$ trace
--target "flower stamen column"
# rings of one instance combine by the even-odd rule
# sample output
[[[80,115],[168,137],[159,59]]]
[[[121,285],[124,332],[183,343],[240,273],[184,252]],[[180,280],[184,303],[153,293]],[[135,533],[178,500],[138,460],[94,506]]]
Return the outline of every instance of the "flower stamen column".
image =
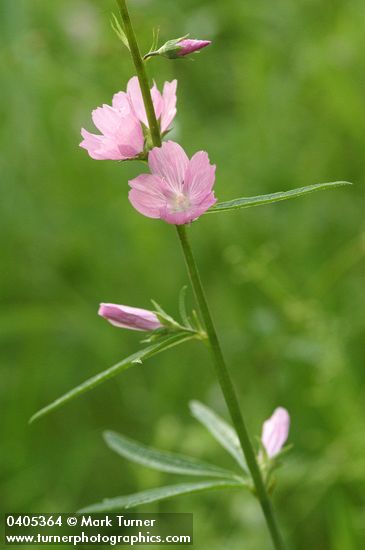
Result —
[[[248,433],[239,405],[236,393],[224,359],[213,321],[209,309],[197,267],[188,238],[185,225],[177,225],[176,227],[184,255],[192,286],[207,333],[210,346],[213,356],[216,373],[246,460],[255,488],[274,546],[278,550],[284,550],[284,544],[278,528],[272,507]],[[142,59],[125,0],[117,0],[124,25],[124,29],[129,45],[132,57],[137,73],[143,97],[153,145],[157,147],[161,147],[161,136],[153,105],[144,63]]]

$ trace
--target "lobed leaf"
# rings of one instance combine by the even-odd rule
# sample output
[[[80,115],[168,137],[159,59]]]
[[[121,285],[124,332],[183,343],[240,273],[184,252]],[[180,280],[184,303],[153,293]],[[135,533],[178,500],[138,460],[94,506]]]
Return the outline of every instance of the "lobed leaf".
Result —
[[[197,401],[191,401],[189,405],[192,415],[200,422],[204,425],[213,436],[231,455],[237,462],[243,470],[247,473],[247,466],[238,437],[234,429],[224,420],[208,407]]]
[[[150,468],[161,471],[185,475],[216,477],[234,479],[239,479],[235,473],[204,462],[191,457],[165,451],[161,451],[144,445],[125,436],[112,431],[108,431],[103,434],[108,446],[117,453],[127,459]]]
[[[206,213],[214,213],[240,209],[274,203],[285,200],[297,198],[317,191],[330,189],[347,185],[353,185],[349,182],[343,181],[335,181],[337,182],[322,183],[294,189],[284,192],[279,192],[251,197],[245,197],[218,203],[208,209]]]
[[[218,489],[245,487],[244,482],[229,480],[214,480],[208,481],[180,484],[162,487],[144,491],[129,495],[106,499],[101,502],[85,507],[78,511],[79,513],[100,512],[104,512],[116,510],[124,510],[151,503],[156,502],[176,496],[213,490]]]
[[[109,368],[88,379],[34,414],[29,421],[31,423],[35,420],[62,406],[69,401],[79,396],[134,365],[139,364],[144,360],[172,347],[191,339],[196,336],[185,332],[181,332],[157,341],[157,342],[143,349],[138,351]]]

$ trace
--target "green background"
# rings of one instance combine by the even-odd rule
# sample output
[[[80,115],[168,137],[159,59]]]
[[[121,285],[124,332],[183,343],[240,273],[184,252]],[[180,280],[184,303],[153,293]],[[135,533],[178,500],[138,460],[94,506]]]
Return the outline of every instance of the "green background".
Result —
[[[357,186],[317,194],[291,202],[200,218],[190,232],[228,362],[252,436],[260,434],[262,422],[278,404],[287,407],[292,417],[290,440],[294,447],[279,474],[274,503],[291,549],[342,550],[365,548],[364,272],[365,238],[364,212],[365,88],[365,14],[362,0],[285,0],[269,1],[242,0],[137,0],[129,3],[143,52],[149,50],[153,27],[160,27],[162,41],[190,32],[192,37],[213,39],[213,44],[192,61],[153,59],[147,66],[160,87],[165,79],[178,78],[178,114],[171,137],[183,144],[189,155],[204,148],[217,166],[216,194],[220,200],[290,189],[309,184],[344,179],[355,182]],[[164,449],[182,452],[234,469],[232,461],[189,414],[188,400],[199,399],[226,417],[226,411],[207,352],[199,343],[188,343],[130,370],[33,425],[26,424],[32,413],[75,385],[139,348],[139,334],[113,328],[95,314],[101,300],[149,308],[149,298],[155,298],[174,316],[177,312],[177,296],[187,277],[173,226],[140,216],[127,201],[127,181],[143,169],[142,164],[93,161],[79,146],[81,125],[92,131],[91,109],[109,101],[134,73],[127,50],[122,48],[109,24],[116,4],[111,0],[1,0],[1,125],[0,278],[1,408],[0,435],[1,508],[5,512],[69,512],[107,497],[186,480],[133,465],[111,452],[101,439],[103,429],[113,429]],[[200,550],[242,549],[263,550],[271,547],[259,508],[251,495],[234,491],[183,497],[146,508],[142,511],[194,512],[196,547]]]

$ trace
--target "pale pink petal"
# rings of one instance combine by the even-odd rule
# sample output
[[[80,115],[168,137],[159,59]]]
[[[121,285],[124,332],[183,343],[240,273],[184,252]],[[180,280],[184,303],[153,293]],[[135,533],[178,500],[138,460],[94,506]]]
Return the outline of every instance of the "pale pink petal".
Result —
[[[118,144],[119,150],[126,155],[128,150],[129,152],[127,158],[131,158],[137,155],[143,151],[144,143],[144,138],[142,128],[137,118],[131,112],[129,115],[125,116],[120,115],[120,121],[119,126],[114,135],[113,138]]]
[[[142,94],[139,82],[136,76],[130,79],[127,86],[127,90],[131,105],[135,114],[140,121],[147,127],[149,127],[148,121],[145,108]],[[164,103],[161,95],[157,88],[155,82],[151,90],[151,95],[154,107],[156,118],[159,119],[161,115],[163,109]]]
[[[282,407],[278,407],[269,419],[264,422],[263,427],[261,440],[266,450],[268,457],[271,458],[277,455],[280,451],[288,438],[290,423],[290,417],[288,411]]]
[[[91,157],[97,160],[102,160],[97,152],[100,149],[102,136],[90,133],[86,129],[82,128],[81,133],[82,137],[84,138],[80,144],[79,143],[80,147],[86,149]]]
[[[177,54],[177,56],[181,57],[200,50],[205,47],[211,44],[211,41],[205,40],[187,39],[183,39],[185,40],[181,40],[178,44],[181,48],[181,49]]]
[[[121,121],[121,114],[117,110],[112,107],[105,104],[101,107],[99,107],[92,111],[92,119],[95,125],[101,133],[107,136],[113,135],[118,129],[120,125]]]
[[[120,111],[124,114],[128,114],[131,110],[131,106],[128,94],[125,92],[120,91],[122,92],[115,93],[112,100],[112,107]]]
[[[211,191],[200,203],[195,204],[191,204],[182,210],[178,210],[174,204],[174,200],[169,199],[165,207],[161,212],[160,217],[168,223],[179,225],[184,224],[190,223],[198,218],[215,203],[217,199]]]
[[[172,141],[168,141],[163,143],[160,148],[155,147],[150,151],[148,161],[151,172],[165,179],[176,193],[181,193],[182,191],[185,174],[189,161],[188,157],[182,147],[178,144]]]
[[[211,193],[215,180],[215,165],[210,165],[208,154],[203,151],[198,151],[191,159],[186,170],[184,186],[184,191],[189,197],[192,203],[195,204],[201,202],[205,197]]]
[[[100,135],[93,134],[82,128],[81,132],[83,139],[79,146],[87,150],[91,158],[98,160],[122,160],[123,158],[116,144],[111,141],[104,136]]]
[[[191,219],[188,221],[193,221],[197,219],[198,218],[217,202],[217,200],[213,192],[211,192],[203,198],[199,203],[194,204],[193,203],[190,211],[190,215]]]
[[[154,107],[156,118],[158,120],[159,120],[162,112],[163,106],[163,100],[161,94],[157,88],[155,81],[154,84],[151,90],[151,95]]]
[[[191,220],[190,212],[182,211],[173,211],[169,209],[166,207],[164,211],[163,210],[161,214],[161,218],[165,221],[170,224],[178,225],[182,225],[188,223],[189,223],[193,220]]]
[[[169,187],[165,181],[156,175],[147,174],[143,174],[128,182],[132,188],[129,193],[129,199],[134,208],[142,214],[151,218],[159,218],[166,205],[167,197],[171,192]]]
[[[163,133],[167,131],[169,127],[177,112],[176,107],[177,98],[176,95],[177,84],[177,80],[173,80],[172,82],[165,82],[162,97],[163,101],[163,105],[161,117],[161,132]]]
[[[136,116],[144,125],[148,127],[148,123],[145,109],[142,95],[137,75],[128,80],[127,90],[132,107]]]
[[[117,304],[105,303],[101,303],[99,309],[98,314],[107,320],[113,325],[122,328],[127,328],[133,330],[146,331],[155,330],[162,327],[162,326],[155,313],[148,310]]]

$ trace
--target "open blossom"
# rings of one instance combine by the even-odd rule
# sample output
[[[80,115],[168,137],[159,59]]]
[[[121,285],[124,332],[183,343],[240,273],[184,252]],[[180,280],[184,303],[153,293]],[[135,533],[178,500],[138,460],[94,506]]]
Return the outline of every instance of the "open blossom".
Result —
[[[101,134],[93,134],[82,128],[81,132],[83,140],[79,145],[88,151],[89,155],[95,160],[124,160],[134,158],[144,152],[145,142],[145,129],[148,129],[148,122],[138,78],[134,77],[129,80],[126,93],[122,91],[114,95],[111,106],[106,104],[92,111],[92,119]],[[165,82],[162,95],[157,88],[155,83],[151,91],[156,117],[159,122],[162,135],[167,132],[176,114],[176,94],[177,81]]]
[[[290,417],[288,411],[282,407],[277,407],[271,417],[264,422],[262,432],[261,440],[269,458],[272,458],[278,454],[287,440],[290,426]]]
[[[99,309],[98,314],[107,320],[113,325],[117,327],[141,331],[151,331],[162,327],[162,325],[154,312],[147,310],[123,305],[107,303],[101,303]]]
[[[215,203],[216,199],[212,190],[215,180],[215,165],[210,164],[208,154],[203,151],[199,151],[189,160],[183,148],[175,142],[169,141],[162,144],[160,148],[154,148],[150,151],[148,161],[151,174],[142,174],[129,182],[132,189],[129,193],[129,199],[133,206],[142,214],[151,218],[160,218],[169,223],[179,225],[188,223],[196,219]]]

